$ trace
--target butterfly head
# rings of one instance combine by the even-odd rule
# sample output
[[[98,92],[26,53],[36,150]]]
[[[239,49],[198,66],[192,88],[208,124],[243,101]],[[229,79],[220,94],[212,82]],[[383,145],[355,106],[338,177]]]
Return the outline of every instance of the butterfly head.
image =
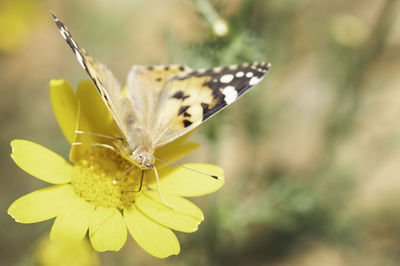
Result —
[[[143,169],[147,169],[154,168],[154,165],[155,159],[153,155],[153,151],[149,148],[144,146],[139,146],[132,152],[131,157],[133,158],[134,162],[139,168]]]

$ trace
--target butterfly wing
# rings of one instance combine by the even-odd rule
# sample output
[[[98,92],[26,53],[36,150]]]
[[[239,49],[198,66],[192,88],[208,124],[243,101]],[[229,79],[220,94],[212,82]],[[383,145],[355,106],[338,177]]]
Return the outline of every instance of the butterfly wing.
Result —
[[[270,63],[260,62],[262,63],[247,63],[240,65],[235,65],[205,70],[200,70],[178,75],[169,79],[160,93],[158,107],[156,112],[156,120],[153,127],[154,141],[154,146],[158,147],[166,144],[181,136],[194,128],[228,105],[235,101],[252,87],[260,82],[270,68]]]
[[[150,128],[152,124],[154,124],[153,118],[154,112],[157,109],[161,92],[166,83],[170,78],[179,74],[187,73],[191,71],[189,67],[173,65],[146,66],[134,65],[128,75],[128,89],[126,95],[131,101],[136,110],[143,115],[139,118],[143,127]]]
[[[62,36],[66,41],[74,53],[79,63],[87,73],[94,84],[121,131],[122,135],[127,143],[127,135],[128,131],[126,120],[132,125],[137,119],[137,114],[134,109],[129,106],[131,103],[127,100],[121,97],[121,87],[120,85],[110,70],[104,65],[98,62],[90,56],[88,54],[85,50],[79,47],[64,24],[51,12],[54,20]]]
[[[125,97],[121,96],[121,87],[109,69],[102,64],[97,62],[78,46],[63,23],[52,13],[55,22],[59,29],[61,34],[73,51],[76,57],[91,79],[120,129],[127,145],[144,145],[155,148],[165,145],[191,130],[225,107],[233,102],[261,80],[265,76],[270,66],[267,62],[247,64],[193,71],[187,67],[174,65],[168,66],[134,66],[128,76],[128,89]]]
[[[146,66],[134,65],[128,75],[126,97],[130,101],[132,108],[134,108],[139,115],[138,118],[138,122],[134,125],[127,125],[127,132],[128,138],[133,138],[138,145],[143,145],[154,148],[154,142],[157,133],[154,129],[156,124],[157,118],[156,112],[159,104],[163,89],[170,78],[187,73],[191,72],[191,69],[185,66],[171,65]]]

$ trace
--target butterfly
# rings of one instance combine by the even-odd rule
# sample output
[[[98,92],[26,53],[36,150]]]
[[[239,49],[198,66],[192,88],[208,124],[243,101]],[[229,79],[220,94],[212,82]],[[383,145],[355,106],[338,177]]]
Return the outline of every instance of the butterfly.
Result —
[[[90,77],[121,132],[122,140],[116,149],[124,157],[140,168],[145,169],[154,168],[154,151],[160,147],[169,143],[195,128],[222,109],[235,101],[252,87],[260,82],[269,70],[270,64],[265,62],[255,63],[248,63],[208,69],[193,70],[186,66],[172,65],[145,66],[139,65],[134,65],[128,75],[128,89],[125,96],[121,94],[122,88],[112,73],[106,66],[92,58],[88,53],[77,44],[66,27],[55,14],[51,12],[54,20],[62,36],[71,48],[80,64]]]

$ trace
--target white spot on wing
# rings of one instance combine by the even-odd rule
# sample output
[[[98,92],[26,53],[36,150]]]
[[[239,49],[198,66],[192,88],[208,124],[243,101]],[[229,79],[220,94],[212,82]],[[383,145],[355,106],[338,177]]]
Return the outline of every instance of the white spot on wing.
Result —
[[[61,28],[60,32],[62,36],[66,41],[67,39],[67,34],[64,28]]]
[[[247,72],[246,75],[247,78],[250,78],[254,75],[253,72]]]
[[[218,73],[219,72],[224,68],[222,67],[215,67],[214,69],[213,67],[213,72]]]
[[[238,65],[231,65],[228,67],[230,70],[234,70],[238,68]]]
[[[79,51],[77,50],[74,51],[77,58],[82,67],[85,69],[85,65],[84,64],[83,59]]]
[[[72,43],[73,43],[74,47],[78,49],[78,47],[75,41],[71,38],[70,39]]]
[[[238,96],[238,92],[236,90],[233,86],[228,86],[220,90],[221,92],[225,97],[224,96],[224,100],[228,105],[235,101],[236,100]]]
[[[244,76],[244,72],[240,71],[238,72],[234,75],[238,78],[240,78]]]
[[[220,78],[220,82],[223,83],[228,83],[232,81],[234,77],[234,75],[232,74],[226,74],[224,75]]]
[[[256,77],[252,77],[249,82],[249,85],[253,86],[253,85],[257,84],[260,80],[260,78]]]

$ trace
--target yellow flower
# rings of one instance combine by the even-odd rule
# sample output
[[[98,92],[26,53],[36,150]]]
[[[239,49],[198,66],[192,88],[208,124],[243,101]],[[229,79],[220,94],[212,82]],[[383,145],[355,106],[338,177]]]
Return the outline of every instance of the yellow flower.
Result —
[[[43,13],[42,12],[42,4],[40,1],[32,0],[21,0],[17,1],[9,0],[0,1],[0,52],[9,53],[17,52],[17,49],[21,47],[32,32],[40,26]]]
[[[127,173],[115,184],[111,182],[123,174],[132,165],[117,153],[109,149],[87,145],[73,145],[70,152],[70,163],[55,153],[35,143],[25,140],[13,140],[11,144],[12,148],[12,158],[21,169],[34,176],[53,185],[25,195],[18,199],[9,207],[8,212],[18,223],[35,223],[56,217],[50,235],[51,240],[80,240],[84,238],[87,231],[93,248],[98,251],[112,250],[117,251],[124,245],[128,231],[142,248],[155,257],[163,258],[180,252],[179,242],[171,229],[184,232],[195,232],[203,218],[203,213],[198,207],[182,197],[200,196],[216,191],[224,184],[223,171],[219,167],[205,164],[183,164],[195,171],[191,171],[183,167],[173,166],[165,167],[168,163],[157,161],[155,165],[159,171],[161,194],[170,207],[165,206],[160,200],[153,172],[146,169],[142,189],[138,193],[142,172],[136,167]],[[82,131],[114,136],[118,136],[118,129],[91,82],[87,81],[80,83],[76,93],[65,80],[51,80],[50,85],[50,94],[55,115],[65,136],[69,143],[78,142],[111,144],[110,140],[97,136],[75,133],[76,128]],[[169,161],[174,161],[181,158],[196,149],[199,144],[185,141],[188,136],[184,136],[157,150],[154,156]],[[204,172],[222,178],[218,180],[197,172]]]
[[[50,241],[47,235],[46,237],[40,240],[37,246],[35,253],[35,259],[36,265],[45,266],[55,266],[53,265],[62,266],[78,265],[85,266],[99,266],[100,262],[99,258],[93,250],[90,245],[89,241],[86,240],[77,242],[75,241]]]

